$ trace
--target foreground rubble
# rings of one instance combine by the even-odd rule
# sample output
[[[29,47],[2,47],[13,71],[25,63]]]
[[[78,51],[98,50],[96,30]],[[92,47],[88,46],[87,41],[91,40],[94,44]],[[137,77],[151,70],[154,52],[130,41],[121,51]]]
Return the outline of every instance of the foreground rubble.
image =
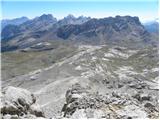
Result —
[[[24,89],[20,88],[15,88],[17,87],[8,86],[10,87],[5,88],[2,90],[1,101],[1,114],[3,119],[16,119],[31,118],[37,118],[44,117],[44,113],[42,111],[39,105],[36,103],[36,99],[34,95],[28,91]]]
[[[69,89],[66,93],[66,104],[64,104],[62,111],[62,117],[71,118],[98,118],[117,119],[135,119],[140,118],[138,119],[153,118],[158,118],[158,111],[156,107],[151,101],[149,96],[146,96],[142,94],[137,94],[139,95],[139,99],[135,99],[135,98],[125,94],[120,94],[113,91],[111,94],[102,95],[98,93],[90,93],[86,88],[82,88],[79,84],[74,84],[71,89]],[[141,101],[145,101],[144,103]]]
[[[135,93],[137,94],[131,96],[127,94],[123,93],[124,94],[120,93],[114,91],[109,93],[103,94],[103,95],[97,92],[95,93],[90,91],[89,88],[82,87],[80,84],[76,83],[71,88],[67,90],[65,98],[66,98],[66,102],[65,102],[59,115],[52,117],[55,118],[71,118],[75,119],[86,118],[95,118],[100,119],[98,118],[115,119],[138,119],[136,118],[142,119],[151,118],[155,119],[158,118],[158,106],[155,105],[158,103],[154,103],[154,99],[153,96],[150,96],[146,94],[140,93]],[[39,105],[36,103],[36,99],[34,95],[25,89],[10,86],[6,88],[5,87],[2,91],[1,100],[1,111],[2,119],[21,119],[28,118],[32,119],[39,118],[45,118],[45,116]]]

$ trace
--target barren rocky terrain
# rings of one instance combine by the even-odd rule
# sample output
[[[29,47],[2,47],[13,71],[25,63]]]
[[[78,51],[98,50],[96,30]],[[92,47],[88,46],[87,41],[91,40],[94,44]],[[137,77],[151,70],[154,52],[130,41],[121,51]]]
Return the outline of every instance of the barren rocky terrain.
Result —
[[[12,86],[26,89],[34,94],[37,102],[41,107],[43,111],[46,118],[114,118],[158,118],[158,110],[159,112],[158,103],[158,95],[159,91],[158,86],[158,48],[152,48],[134,49],[123,47],[114,46],[112,47],[105,45],[92,46],[90,45],[81,45],[79,46],[75,46],[76,51],[72,55],[62,58],[58,62],[54,63],[48,67],[43,68],[30,72],[26,74],[17,76],[6,80],[2,80],[2,87]]]
[[[69,15],[60,20],[58,20],[50,14],[45,14],[43,15],[32,19],[22,20],[22,18],[11,20],[2,27],[4,27],[1,32],[2,38],[1,42],[2,54],[1,52],[2,60],[2,78],[1,82],[2,88],[0,96],[1,100],[1,116],[3,119],[18,118],[74,118],[96,118],[119,119],[159,119],[159,87],[158,89],[159,74],[158,33],[157,24],[154,24],[154,30],[151,23],[147,28],[140,23],[139,17],[124,16],[120,16],[97,19],[98,18],[83,17],[85,16],[76,17]]]

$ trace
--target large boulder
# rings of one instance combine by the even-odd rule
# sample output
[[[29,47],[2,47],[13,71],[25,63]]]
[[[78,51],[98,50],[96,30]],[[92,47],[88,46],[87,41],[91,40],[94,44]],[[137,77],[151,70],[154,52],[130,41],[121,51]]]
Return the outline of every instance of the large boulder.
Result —
[[[27,90],[20,88],[18,88],[10,86],[8,87],[7,87],[2,90],[1,101],[1,110],[2,118],[16,118],[14,117],[21,118],[28,118],[25,116],[45,117],[44,116],[44,115],[38,104],[36,104],[36,99],[34,95],[30,92]],[[32,117],[27,117],[30,118],[34,118]]]

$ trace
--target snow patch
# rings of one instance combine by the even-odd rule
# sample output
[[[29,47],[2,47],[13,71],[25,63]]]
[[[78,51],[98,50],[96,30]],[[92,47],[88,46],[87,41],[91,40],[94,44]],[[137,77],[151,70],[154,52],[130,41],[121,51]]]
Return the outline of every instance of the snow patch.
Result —
[[[91,60],[95,61],[97,58],[98,57],[92,56]]]
[[[82,70],[82,67],[80,66],[78,66],[74,69],[77,70]]]
[[[110,61],[106,58],[102,58],[102,60],[106,61]]]
[[[160,71],[159,70],[159,68],[154,68],[152,69],[151,70],[151,71],[156,72]]]
[[[111,53],[104,53],[104,57],[113,57],[115,56]]]
[[[52,44],[48,42],[42,42],[44,43],[41,42],[35,45],[41,46],[39,45],[44,45],[48,46]]]

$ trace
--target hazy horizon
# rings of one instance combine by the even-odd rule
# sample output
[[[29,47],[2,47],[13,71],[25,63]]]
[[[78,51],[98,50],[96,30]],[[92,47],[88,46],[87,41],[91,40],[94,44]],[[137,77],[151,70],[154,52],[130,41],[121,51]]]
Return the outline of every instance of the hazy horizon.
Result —
[[[75,16],[76,17],[81,16],[81,15],[93,18],[102,18],[111,16],[113,17],[117,15],[124,16],[128,15],[133,16],[138,16],[141,21],[149,21],[158,18],[158,0],[149,0],[145,1],[143,0],[135,1],[131,0],[129,3],[129,0],[118,0],[120,1],[114,0],[113,1],[107,0],[102,0],[98,1],[94,0],[87,0],[86,2],[78,0],[77,2],[72,0],[62,1],[64,0],[56,1],[57,0],[51,1],[35,1],[37,0],[30,1],[32,0],[26,1],[12,1],[8,0],[6,1],[2,1],[1,4],[2,12],[1,19],[11,19],[18,18],[23,16],[27,17],[31,19],[35,17],[39,16],[43,14],[51,14],[58,19],[61,19],[69,14],[71,14]]]
[[[85,17],[89,17],[98,19],[110,17],[123,16],[127,16],[136,17],[140,17],[138,16],[124,15],[119,15],[111,16],[101,17],[97,17],[99,18],[88,16],[82,15],[78,16],[71,14],[69,14],[63,17],[58,19],[59,18],[56,18],[53,14],[49,13],[46,13],[42,14],[38,16],[33,17],[31,18],[27,16],[21,16],[13,18],[8,18],[10,19],[6,18],[8,19],[0,19],[1,20],[11,20],[19,18],[26,17],[31,20],[32,19],[37,18],[35,17],[40,17],[42,15],[46,14],[46,15],[50,14],[55,18],[58,20],[60,20],[68,16],[68,15],[72,15],[77,18],[81,16]],[[139,18],[140,21],[143,22],[157,21],[158,18],[151,19],[145,20],[144,21]]]

